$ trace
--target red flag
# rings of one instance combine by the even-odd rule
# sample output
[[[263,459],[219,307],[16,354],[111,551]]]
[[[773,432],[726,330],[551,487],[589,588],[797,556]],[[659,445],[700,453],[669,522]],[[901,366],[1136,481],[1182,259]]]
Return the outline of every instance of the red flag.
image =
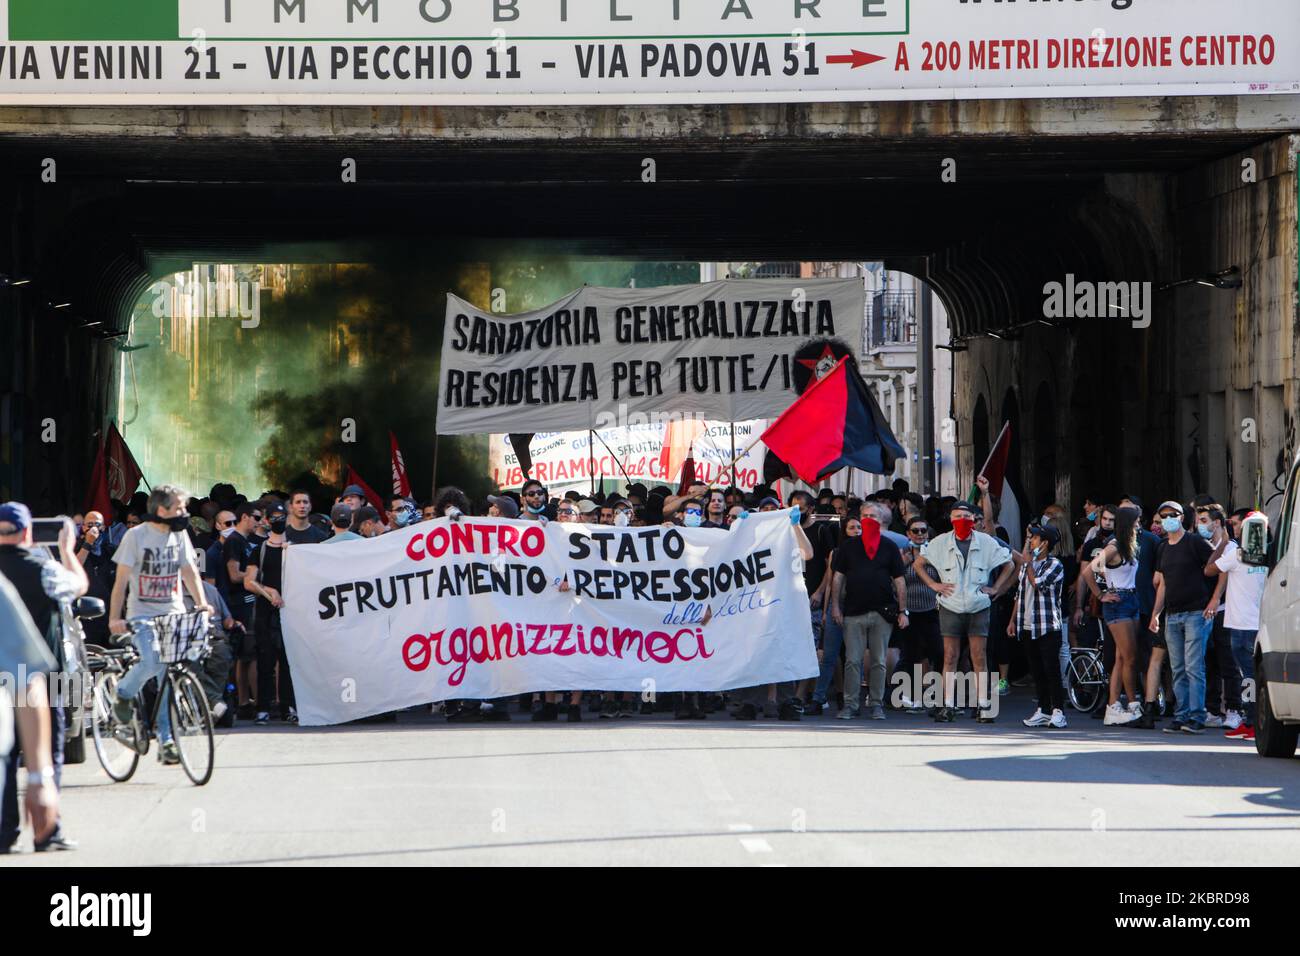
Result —
[[[381,516],[385,514],[387,509],[383,500],[359,475],[349,464],[345,485],[356,485],[361,488],[368,503],[377,509]]]
[[[142,471],[115,425],[110,423],[106,437],[100,448],[91,478],[91,485],[87,497],[87,506],[104,514],[105,520],[111,522],[113,511],[111,502],[128,503],[143,477]]]
[[[91,483],[86,496],[82,512],[87,512],[92,510],[100,512],[104,517],[105,521],[111,524],[114,518],[112,503],[108,489],[107,470],[105,464],[105,443],[101,440],[91,475]]]
[[[690,455],[693,444],[706,430],[702,421],[693,418],[682,421],[673,420],[666,423],[660,457],[660,476],[665,485],[681,474],[686,460]]]
[[[688,449],[686,458],[682,466],[678,494],[686,494],[695,483],[695,465],[693,457],[693,443]]]
[[[1011,444],[1011,423],[1007,421],[1000,432],[983,467],[977,475],[982,475],[988,479],[991,493],[998,496],[1002,495]],[[977,485],[974,490],[976,494],[974,501],[979,502]]]
[[[411,489],[405,466],[403,457],[394,434],[390,430],[391,459],[392,467],[393,491],[394,495],[400,495],[404,497],[410,497]]]
[[[815,484],[825,476],[847,466],[877,474],[892,474],[895,461],[904,454],[860,374],[849,358],[843,358],[834,370],[804,391],[761,436],[762,442],[788,464],[799,477],[809,484]]]

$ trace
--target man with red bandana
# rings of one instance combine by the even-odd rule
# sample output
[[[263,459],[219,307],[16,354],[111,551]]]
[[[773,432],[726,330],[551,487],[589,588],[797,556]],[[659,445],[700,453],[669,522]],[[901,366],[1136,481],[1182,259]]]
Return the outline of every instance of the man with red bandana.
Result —
[[[861,536],[846,539],[837,549],[832,560],[832,572],[830,609],[834,622],[843,628],[845,652],[844,679],[844,707],[838,716],[843,720],[857,717],[860,709],[861,665],[868,647],[871,653],[870,688],[870,718],[885,720],[883,705],[887,673],[888,646],[895,626],[901,629],[908,627],[904,573],[905,567],[898,546],[884,535],[892,513],[887,503],[876,501],[862,506]]]
[[[1006,591],[1015,572],[1010,550],[998,539],[975,529],[977,512],[970,504],[960,500],[951,507],[950,518],[953,530],[937,537],[926,544],[915,564],[917,576],[936,593],[944,645],[944,706],[934,715],[939,722],[955,721],[955,674],[963,637],[969,641],[971,662],[977,681],[988,681],[986,654],[991,601]],[[993,722],[990,690],[985,684],[978,684],[978,721]],[[991,573],[1000,567],[1001,571],[993,585],[988,585]]]

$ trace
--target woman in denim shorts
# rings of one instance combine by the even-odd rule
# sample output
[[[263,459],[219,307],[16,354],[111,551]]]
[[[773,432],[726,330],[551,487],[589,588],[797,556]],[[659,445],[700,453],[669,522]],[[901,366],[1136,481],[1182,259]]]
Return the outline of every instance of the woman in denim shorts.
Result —
[[[1107,587],[1101,598],[1103,618],[1115,645],[1115,663],[1110,676],[1109,701],[1104,720],[1105,725],[1129,725],[1142,717],[1140,685],[1137,678],[1137,628],[1141,616],[1136,586],[1138,558],[1137,523],[1140,519],[1140,512],[1133,508],[1119,508],[1115,513],[1114,535],[1094,557],[1091,569],[1104,576]],[[1129,703],[1126,711],[1119,702],[1121,687],[1127,695]]]

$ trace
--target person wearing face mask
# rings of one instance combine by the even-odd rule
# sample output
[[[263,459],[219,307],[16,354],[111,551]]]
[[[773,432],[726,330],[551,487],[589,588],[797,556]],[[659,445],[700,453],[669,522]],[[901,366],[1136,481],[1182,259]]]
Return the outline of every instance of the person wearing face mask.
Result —
[[[840,524],[840,531],[823,563],[824,573],[818,589],[822,594],[820,611],[814,623],[814,636],[816,640],[819,669],[809,704],[805,706],[804,716],[820,716],[824,711],[840,660],[843,643],[843,627],[830,612],[829,604],[832,592],[833,574],[831,563],[835,550],[846,541],[860,537],[862,533],[861,519],[850,516]],[[834,510],[828,503],[814,506],[815,515],[835,516]],[[821,537],[827,541],[836,533],[832,530],[822,530]],[[823,528],[834,528],[834,523],[822,522]],[[816,540],[810,537],[816,549]]]
[[[520,517],[524,520],[540,520],[545,521],[550,519],[549,505],[547,489],[541,482],[534,479],[530,479],[524,483],[521,494],[522,506]]]
[[[872,657],[869,678],[871,719],[883,721],[889,643],[895,626],[904,631],[909,624],[904,576],[905,568],[899,547],[884,535],[893,516],[889,505],[880,500],[863,505],[861,519],[862,535],[839,545],[832,560],[832,585],[830,611],[833,620],[843,628],[845,649],[844,688],[845,704],[838,717],[850,720],[858,716],[861,697],[861,667],[868,648]]]
[[[104,601],[106,607],[110,597],[115,575],[115,566],[112,559],[116,548],[109,542],[104,517],[100,512],[91,510],[85,514],[76,548],[76,557],[85,570],[88,581],[87,595]],[[108,646],[109,634],[107,620],[102,616],[95,619],[82,619],[82,625],[86,640],[90,643],[102,646]]]
[[[1070,647],[1075,645],[1076,637],[1071,630],[1071,604],[1079,571],[1073,537],[1067,511],[1059,505],[1053,503],[1044,509],[1039,524],[1057,531],[1060,540],[1051,548],[1051,554],[1061,561],[1064,572],[1061,592],[1062,634],[1059,663],[1062,685],[1066,685],[1070,656]]]
[[[270,535],[259,547],[245,574],[244,587],[257,598],[254,616],[258,654],[258,707],[255,723],[262,725],[269,723],[273,702],[278,701],[281,720],[291,723],[298,722],[288,661],[282,636],[280,611],[284,604],[281,594],[283,586],[283,557],[286,547],[285,533],[288,523],[287,508],[277,502],[265,509]],[[373,508],[368,508],[374,515],[373,521],[377,522],[378,517]]]
[[[1083,519],[1079,524],[1077,537],[1080,541],[1080,550],[1098,534],[1102,533],[1108,536],[1109,532],[1099,526],[1099,520],[1102,516],[1103,506],[1100,498],[1090,495],[1085,497],[1082,509],[1083,513]],[[1081,553],[1076,556],[1082,565],[1086,563]]]
[[[1268,567],[1247,565],[1240,560],[1240,550],[1233,535],[1223,535],[1215,542],[1211,561],[1227,580],[1224,623],[1228,630],[1231,649],[1242,677],[1242,686],[1254,686],[1254,649],[1260,621],[1260,609],[1268,577]],[[1234,739],[1255,740],[1255,704],[1252,695],[1241,695],[1243,706],[1240,722],[1225,720],[1226,736]],[[1246,513],[1239,516],[1244,520],[1252,512],[1243,508]],[[1240,524],[1232,526],[1239,530]]]
[[[1091,569],[1091,564],[1114,532],[1117,508],[1112,505],[1097,506],[1097,522],[1094,529],[1096,533],[1081,545],[1079,553],[1080,572],[1075,583],[1075,605],[1071,620],[1076,636],[1077,646],[1102,647],[1104,667],[1108,673],[1113,673],[1115,654],[1113,639],[1105,625],[1101,599],[1106,580]],[[1091,715],[1099,719],[1104,717],[1104,708],[1099,706]]]
[[[925,545],[930,539],[929,522],[917,513],[907,521],[906,528],[908,546],[901,551],[905,569],[904,575],[909,623],[906,636],[904,665],[910,675],[919,666],[921,676],[943,665],[943,645],[939,622],[939,615],[935,592],[925,585],[917,574],[916,561]],[[913,698],[904,697],[901,703],[904,709],[914,713],[923,712],[921,685],[913,688]]]
[[[420,512],[412,498],[398,495],[394,495],[390,500],[387,514],[388,524],[388,532],[400,530],[420,521]]]
[[[186,494],[179,487],[164,484],[153,487],[145,505],[149,520],[125,533],[113,557],[118,568],[109,606],[110,632],[130,635],[140,659],[117,684],[114,707],[117,718],[125,724],[133,718],[130,699],[137,697],[149,680],[162,677],[166,667],[160,659],[151,621],[161,616],[184,613],[186,609],[181,594],[182,585],[191,593],[195,609],[212,615],[214,608],[208,603],[197,568],[197,556],[188,535],[189,517],[185,510]],[[163,763],[179,764],[179,752],[172,737],[168,708],[160,708],[157,731]],[[128,619],[139,624],[134,632],[128,625]]]
[[[956,501],[948,516],[953,530],[938,536],[925,545],[916,564],[917,576],[936,593],[944,645],[944,705],[934,718],[942,723],[956,720],[956,671],[963,637],[969,641],[971,663],[976,677],[978,704],[976,720],[991,723],[994,719],[988,688],[982,684],[988,672],[986,653],[991,601],[1007,591],[1015,571],[1010,550],[995,537],[975,530],[978,514],[968,502]],[[988,584],[991,573],[1001,568],[993,584]]]
[[[1166,641],[1174,676],[1174,689],[1177,699],[1175,719],[1163,732],[1199,734],[1204,732],[1206,690],[1205,653],[1217,605],[1205,569],[1214,549],[1200,534],[1186,534],[1183,525],[1183,507],[1177,502],[1165,501],[1156,512],[1167,535],[1157,548],[1155,581],[1156,593],[1150,628],[1153,634],[1159,629],[1161,612],[1167,610]]]
[[[1065,694],[1059,671],[1059,648],[1062,638],[1061,590],[1064,582],[1064,566],[1050,551],[1061,542],[1056,528],[1039,524],[1030,527],[1019,575],[1017,594],[1007,629],[1008,636],[1018,638],[1024,649],[1034,681],[1038,703],[1035,713],[1022,721],[1026,727],[1067,727],[1064,711]]]
[[[1231,637],[1225,625],[1225,604],[1221,601],[1229,582],[1227,573],[1222,574],[1213,561],[1230,539],[1229,526],[1223,509],[1216,503],[1195,506],[1196,532],[1216,550],[1206,566],[1206,573],[1216,585],[1214,597],[1217,607],[1207,651],[1206,663],[1207,681],[1207,706],[1206,727],[1216,729],[1234,729],[1241,725],[1241,673],[1232,652]]]
[[[704,506],[699,498],[687,498],[680,506],[677,512],[682,526],[692,528],[705,527]],[[616,511],[615,519],[617,524],[618,515]]]

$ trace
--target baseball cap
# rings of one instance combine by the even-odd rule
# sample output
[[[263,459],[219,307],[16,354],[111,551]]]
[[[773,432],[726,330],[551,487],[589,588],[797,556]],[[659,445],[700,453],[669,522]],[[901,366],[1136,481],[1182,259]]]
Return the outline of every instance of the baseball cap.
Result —
[[[1162,503],[1157,509],[1157,513],[1167,509],[1175,512],[1180,516],[1184,515],[1184,510],[1181,504],[1175,501],[1170,500]]]
[[[278,501],[272,501],[266,507],[264,514],[268,521],[273,516],[288,515],[287,507],[282,503]]]
[[[503,517],[508,518],[517,518],[519,514],[518,506],[513,499],[505,496],[497,496],[489,495],[486,500],[491,504],[495,505]]]
[[[948,512],[957,511],[961,511],[968,512],[973,515],[979,515],[979,510],[969,503],[962,500],[958,500],[951,505]]]
[[[332,525],[337,526],[343,526],[350,525],[352,518],[352,509],[347,504],[339,503],[332,507],[330,513],[330,520]]]
[[[780,504],[775,497],[764,497],[759,503],[759,509],[770,504],[779,508]]]
[[[346,497],[354,495],[365,500],[366,496],[362,488],[359,485],[353,484],[346,487],[340,497]]]
[[[598,510],[600,506],[595,501],[585,498],[578,500],[578,509],[583,514],[589,514]]]
[[[22,532],[31,526],[32,520],[31,512],[25,504],[15,501],[11,501],[0,504],[0,524],[10,524],[15,526],[17,532]]]
[[[1060,535],[1056,528],[1049,525],[1035,524],[1028,528],[1030,535],[1037,536],[1045,540],[1054,546],[1060,542]]]

